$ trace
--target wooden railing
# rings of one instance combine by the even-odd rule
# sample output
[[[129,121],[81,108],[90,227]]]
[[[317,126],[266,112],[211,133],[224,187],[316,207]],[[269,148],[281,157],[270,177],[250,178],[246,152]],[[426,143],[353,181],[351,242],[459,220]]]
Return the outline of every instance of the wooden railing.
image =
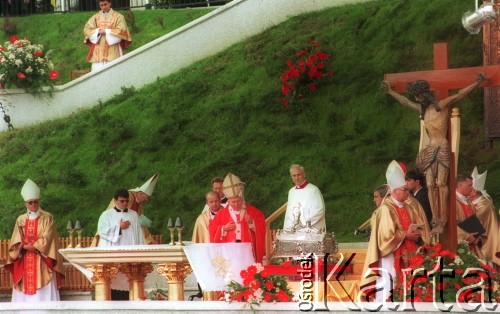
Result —
[[[66,260],[64,260],[64,271],[65,279],[60,290],[77,292],[78,291],[93,291],[93,286],[82,273]],[[2,267],[0,270],[0,293],[10,293],[12,290],[12,278],[11,273]],[[8,249],[10,240],[0,240],[0,265],[4,265],[8,258]],[[59,237],[59,248],[67,248],[70,242],[68,237]],[[81,247],[89,247],[94,237],[81,237]],[[163,243],[162,235],[153,235],[154,240],[158,243]],[[77,241],[74,237],[73,242],[74,246]]]
[[[269,262],[272,255],[272,245],[276,235],[277,230],[271,230],[271,226],[272,222],[285,212],[287,207],[287,203],[285,203],[265,220],[266,226],[265,245],[266,261]]]

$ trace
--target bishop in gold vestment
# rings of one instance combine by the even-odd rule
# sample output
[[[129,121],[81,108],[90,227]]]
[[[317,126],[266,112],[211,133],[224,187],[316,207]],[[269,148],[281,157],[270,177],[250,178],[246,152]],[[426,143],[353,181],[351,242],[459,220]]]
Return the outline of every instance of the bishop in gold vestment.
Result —
[[[406,184],[404,172],[394,160],[389,166],[386,174],[391,193],[382,203],[372,216],[371,221],[371,235],[364,266],[361,282],[361,286],[366,295],[373,297],[372,291],[375,287],[375,281],[377,281],[377,287],[382,289],[382,280],[386,280],[383,286],[384,290],[376,295],[377,301],[384,302],[391,288],[390,283],[391,279],[397,281],[402,275],[401,270],[408,266],[411,255],[415,253],[420,245],[430,242],[430,231],[424,211],[418,202],[410,196]]]
[[[9,256],[5,268],[12,272],[13,284],[12,302],[59,301],[58,289],[61,285],[64,277],[62,258],[58,251],[58,237],[52,214],[41,209],[39,203],[39,189],[34,182],[28,179],[23,187],[22,194],[27,208],[27,212],[19,216],[16,221],[8,249]]]

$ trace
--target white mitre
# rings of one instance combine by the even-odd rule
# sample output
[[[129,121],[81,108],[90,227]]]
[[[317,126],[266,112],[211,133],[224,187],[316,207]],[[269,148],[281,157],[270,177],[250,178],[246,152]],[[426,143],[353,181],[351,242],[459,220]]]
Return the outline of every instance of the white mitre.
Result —
[[[40,190],[38,186],[30,179],[27,179],[21,190],[21,194],[25,202],[26,201],[35,199],[39,199],[40,195]]]
[[[131,189],[131,191],[138,192],[142,192],[150,196],[152,195],[158,179],[159,175],[159,173],[156,173],[146,182],[140,187],[133,189]]]
[[[471,175],[473,183],[473,188],[478,191],[479,191],[486,197],[490,198],[490,197],[486,192],[484,188],[487,175],[487,169],[484,173],[480,174],[479,175],[477,167],[475,167]]]
[[[389,165],[387,169],[386,174],[387,183],[390,188],[391,191],[398,188],[402,187],[406,185],[405,174],[399,163],[394,160],[389,164]]]
[[[228,198],[241,197],[243,197],[244,188],[244,184],[240,179],[240,178],[235,175],[231,173],[228,173],[225,178],[223,182],[222,188],[225,196]]]

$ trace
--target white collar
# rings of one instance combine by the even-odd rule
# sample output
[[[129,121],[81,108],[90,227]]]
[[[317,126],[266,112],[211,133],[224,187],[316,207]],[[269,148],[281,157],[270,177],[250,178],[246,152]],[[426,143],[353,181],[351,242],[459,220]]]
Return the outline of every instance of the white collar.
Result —
[[[28,219],[33,220],[39,217],[41,214],[40,207],[36,212],[32,212],[28,210],[27,216],[28,214]]]
[[[457,191],[456,190],[456,195],[458,200],[465,205],[469,205],[467,199],[467,197],[463,195]]]
[[[391,198],[395,205],[401,208],[404,207],[404,202],[402,202],[395,200],[391,195]]]

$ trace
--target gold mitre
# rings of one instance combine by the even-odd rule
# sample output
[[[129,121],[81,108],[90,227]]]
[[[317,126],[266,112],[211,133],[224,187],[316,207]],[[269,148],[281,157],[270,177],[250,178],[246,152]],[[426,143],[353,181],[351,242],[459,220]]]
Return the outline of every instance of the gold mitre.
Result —
[[[21,194],[25,202],[26,201],[35,199],[39,199],[40,194],[40,190],[38,186],[30,179],[27,179],[21,190]]]
[[[389,164],[389,165],[387,169],[386,174],[387,183],[392,191],[393,190],[402,187],[406,185],[405,175],[404,171],[399,163],[394,160]]]
[[[237,196],[243,197],[244,187],[245,183],[242,182],[239,177],[231,173],[228,173],[224,179],[222,188],[225,196],[229,198],[239,197]]]
[[[157,182],[159,175],[159,173],[156,173],[146,182],[140,187],[133,189],[129,190],[131,191],[138,192],[142,192],[148,195],[149,196],[151,196],[153,192]]]

